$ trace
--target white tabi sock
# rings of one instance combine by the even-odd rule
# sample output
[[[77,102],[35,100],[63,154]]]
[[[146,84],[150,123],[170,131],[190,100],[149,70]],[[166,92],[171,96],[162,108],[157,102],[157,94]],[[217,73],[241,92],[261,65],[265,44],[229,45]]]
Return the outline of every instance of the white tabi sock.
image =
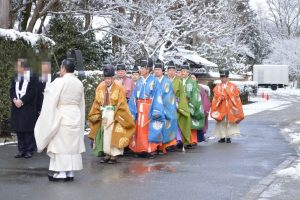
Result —
[[[68,177],[74,177],[74,172],[72,171],[68,171],[66,175]]]
[[[61,172],[55,173],[53,176],[53,178],[59,178],[63,179],[67,177],[66,174],[67,173],[63,171]]]

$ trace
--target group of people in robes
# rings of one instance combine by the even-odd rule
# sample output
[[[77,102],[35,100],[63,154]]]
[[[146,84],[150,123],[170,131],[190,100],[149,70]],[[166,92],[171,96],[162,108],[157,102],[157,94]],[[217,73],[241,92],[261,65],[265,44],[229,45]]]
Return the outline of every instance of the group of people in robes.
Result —
[[[94,100],[87,117],[90,130],[88,136],[94,156],[101,156],[101,163],[107,163],[112,164],[117,163],[117,157],[127,152],[132,153],[139,157],[154,158],[156,154],[194,148],[198,143],[206,140],[204,135],[207,131],[209,113],[217,122],[214,132],[220,143],[231,143],[231,137],[240,133],[237,125],[244,117],[238,87],[229,81],[229,70],[220,71],[221,83],[214,88],[214,97],[211,105],[206,91],[191,75],[188,63],[176,66],[172,60],[165,64],[160,60],[153,61],[150,57],[141,60],[132,70],[131,78],[126,77],[126,67],[122,62],[114,66],[105,61],[102,66],[104,79],[96,88]],[[50,159],[48,176],[50,181],[74,181],[74,171],[83,169],[81,153],[85,152],[84,138],[85,114],[84,88],[82,83],[74,74],[75,66],[72,59],[64,59],[60,67],[60,77],[45,84],[42,95],[43,102],[39,110],[38,119],[34,128],[34,136],[36,143],[37,151],[42,152],[45,148]],[[14,108],[11,113],[21,112],[21,107],[33,102],[23,97],[29,93],[30,86],[24,89],[18,85],[18,79],[12,84],[11,95]],[[22,157],[33,150],[29,146],[29,150],[20,147],[18,156]],[[17,136],[23,134],[16,128]],[[14,123],[19,124],[20,120],[16,119]]]

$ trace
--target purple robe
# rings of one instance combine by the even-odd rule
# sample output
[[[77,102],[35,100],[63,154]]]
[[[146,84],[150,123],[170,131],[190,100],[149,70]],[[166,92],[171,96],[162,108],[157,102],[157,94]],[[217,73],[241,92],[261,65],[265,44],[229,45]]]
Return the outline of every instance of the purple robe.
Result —
[[[201,133],[206,133],[206,132],[208,128],[208,117],[211,105],[211,103],[206,93],[204,88],[200,86],[199,86],[201,98],[202,100],[202,104],[205,116],[205,121],[204,126],[201,131],[203,132]]]

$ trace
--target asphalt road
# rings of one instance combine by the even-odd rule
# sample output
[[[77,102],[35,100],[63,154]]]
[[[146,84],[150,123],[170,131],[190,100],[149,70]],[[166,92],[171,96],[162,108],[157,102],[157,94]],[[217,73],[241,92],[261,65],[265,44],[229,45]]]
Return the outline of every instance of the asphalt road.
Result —
[[[231,144],[218,144],[216,140],[212,139],[205,143],[201,143],[197,148],[183,152],[176,152],[163,156],[159,156],[153,160],[128,156],[120,158],[118,165],[100,164],[98,158],[92,156],[88,144],[87,151],[83,156],[84,170],[75,174],[75,181],[70,183],[57,183],[49,182],[47,178],[48,158],[45,154],[36,154],[31,160],[12,158],[17,148],[13,145],[0,146],[0,200],[19,200],[23,199],[38,200],[58,199],[87,200],[91,199],[112,200],[147,200],[160,199],[165,200],[170,199],[175,200],[179,199],[194,200],[230,200],[243,199],[243,195],[247,193],[250,189],[266,176],[289,156],[293,156],[297,154],[280,133],[280,129],[292,121],[300,118],[299,99],[295,99],[293,105],[282,110],[262,112],[248,117],[240,124],[242,134],[239,138],[235,138]],[[215,124],[211,120],[208,136],[210,136]]]

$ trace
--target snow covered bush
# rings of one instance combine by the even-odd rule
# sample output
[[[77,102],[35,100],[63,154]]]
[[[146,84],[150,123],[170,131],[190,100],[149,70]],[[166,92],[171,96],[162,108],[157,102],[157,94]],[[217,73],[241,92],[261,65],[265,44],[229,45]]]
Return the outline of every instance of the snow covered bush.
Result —
[[[85,75],[86,75],[84,79],[82,81],[83,84],[85,89],[85,99],[86,113],[87,115],[90,110],[95,96],[95,91],[100,82],[103,81],[103,76],[101,71],[97,71],[93,72],[86,72]]]

